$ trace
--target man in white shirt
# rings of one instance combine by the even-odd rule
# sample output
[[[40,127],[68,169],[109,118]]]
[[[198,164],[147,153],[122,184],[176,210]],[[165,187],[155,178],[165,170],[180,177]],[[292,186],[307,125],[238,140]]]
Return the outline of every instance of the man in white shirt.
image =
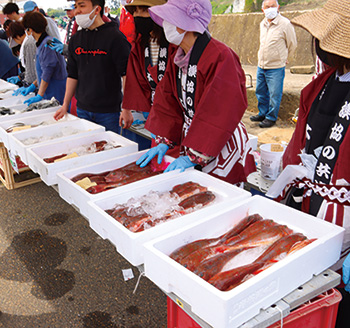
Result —
[[[61,41],[61,38],[59,30],[56,23],[55,22],[52,18],[44,16],[46,18],[47,22],[46,33],[50,36],[54,37]],[[26,1],[23,7],[24,12],[26,13],[35,11],[40,12],[38,7],[36,3],[33,1]]]
[[[258,54],[257,82],[256,89],[256,95],[258,102],[259,115],[249,117],[251,121],[258,122],[261,128],[267,128],[272,126],[276,123],[283,92],[283,85],[285,74],[285,67],[288,57],[296,49],[297,43],[294,27],[288,19],[279,14],[279,6],[277,0],[264,0],[262,6],[262,10],[266,16],[260,24],[260,46]]]
[[[4,6],[2,10],[4,15],[10,20],[15,21],[21,21],[22,19],[22,18],[19,14],[19,8],[17,4],[15,3],[9,2]]]

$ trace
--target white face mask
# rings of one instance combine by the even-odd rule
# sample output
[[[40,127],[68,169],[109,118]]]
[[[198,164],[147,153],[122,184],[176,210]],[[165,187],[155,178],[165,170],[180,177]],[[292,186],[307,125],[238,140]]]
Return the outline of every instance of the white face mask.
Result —
[[[90,17],[91,14],[95,11],[97,7],[96,7],[88,14],[80,14],[75,16],[76,18],[77,23],[81,28],[86,29],[90,27],[94,22],[97,16],[98,15],[94,15],[92,19]]]
[[[163,23],[163,27],[166,38],[168,41],[168,42],[176,45],[180,45],[184,37],[186,32],[180,34],[176,29],[176,26],[164,20]]]
[[[264,13],[266,18],[269,19],[273,19],[277,16],[278,12],[278,7],[271,7],[266,9],[265,8]]]

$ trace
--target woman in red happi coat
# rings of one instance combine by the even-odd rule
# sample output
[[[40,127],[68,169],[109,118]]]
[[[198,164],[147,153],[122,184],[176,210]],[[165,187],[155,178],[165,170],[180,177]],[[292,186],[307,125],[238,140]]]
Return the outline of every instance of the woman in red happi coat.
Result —
[[[156,141],[159,145],[153,148],[138,160],[138,164],[145,166],[154,156],[158,156],[158,162],[169,149],[176,145],[180,146],[180,155],[165,171],[177,169],[183,170],[197,165],[203,171],[223,180],[233,183],[239,183],[246,181],[246,177],[255,170],[254,158],[250,152],[247,133],[241,119],[247,107],[247,101],[245,85],[245,75],[237,55],[227,46],[211,37],[207,30],[211,17],[211,5],[209,0],[185,1],[169,0],[166,4],[149,8],[150,16],[158,25],[163,26],[167,39],[171,43],[179,46],[173,61],[168,64],[168,68],[164,78],[156,93],[153,107],[145,127],[157,136]]]

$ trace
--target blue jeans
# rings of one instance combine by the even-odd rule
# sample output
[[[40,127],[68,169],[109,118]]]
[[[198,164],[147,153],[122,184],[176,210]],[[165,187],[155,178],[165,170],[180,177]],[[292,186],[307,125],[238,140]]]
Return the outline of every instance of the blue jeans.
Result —
[[[257,69],[257,76],[256,95],[258,102],[259,115],[264,117],[272,121],[276,121],[277,119],[283,92],[283,85],[285,74],[285,67],[274,69],[263,69],[259,67]]]
[[[91,112],[78,108],[77,109],[77,115],[78,117],[95,123],[101,125],[105,127],[107,131],[112,131],[119,134],[120,133],[119,120],[120,113],[119,112],[111,113],[97,113]]]

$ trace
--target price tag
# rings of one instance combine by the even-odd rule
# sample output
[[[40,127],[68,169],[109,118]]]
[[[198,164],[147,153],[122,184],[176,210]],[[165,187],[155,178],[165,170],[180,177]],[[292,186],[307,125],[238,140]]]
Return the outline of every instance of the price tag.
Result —
[[[9,159],[12,167],[15,171],[18,175],[19,174],[19,170],[17,165],[16,156],[10,151],[12,150],[8,150],[9,155]]]
[[[134,277],[132,269],[124,269],[126,270],[122,270],[123,275],[124,279],[124,281],[127,281],[134,278]]]
[[[279,144],[271,144],[271,151],[274,152],[281,152],[285,149]]]

